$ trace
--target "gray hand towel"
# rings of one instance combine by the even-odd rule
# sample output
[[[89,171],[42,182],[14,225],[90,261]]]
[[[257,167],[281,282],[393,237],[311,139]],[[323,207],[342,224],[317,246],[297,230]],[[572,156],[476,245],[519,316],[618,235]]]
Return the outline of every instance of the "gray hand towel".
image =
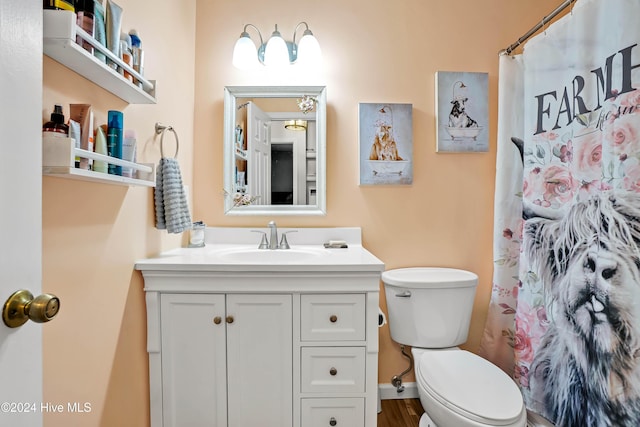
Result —
[[[179,165],[176,159],[172,158],[161,158],[156,174],[156,185],[154,193],[155,199],[156,227],[159,229],[165,229],[170,233],[180,233],[191,228],[192,223],[180,171]]]

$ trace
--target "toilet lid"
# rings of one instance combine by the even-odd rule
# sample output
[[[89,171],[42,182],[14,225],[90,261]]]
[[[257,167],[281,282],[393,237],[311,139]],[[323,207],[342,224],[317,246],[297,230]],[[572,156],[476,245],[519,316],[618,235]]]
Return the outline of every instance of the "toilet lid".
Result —
[[[436,350],[423,353],[417,363],[416,376],[419,383],[425,390],[443,405],[463,416],[478,422],[493,425],[507,425],[515,421],[522,416],[523,406],[523,400],[519,389],[511,378],[496,366],[479,356],[464,350]]]

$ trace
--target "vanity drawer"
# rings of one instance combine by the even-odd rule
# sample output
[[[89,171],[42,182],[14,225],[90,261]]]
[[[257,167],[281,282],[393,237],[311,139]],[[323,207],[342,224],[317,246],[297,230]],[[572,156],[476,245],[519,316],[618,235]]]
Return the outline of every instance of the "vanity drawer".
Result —
[[[365,312],[365,294],[312,294],[301,296],[301,341],[364,341],[366,317]]]
[[[329,399],[302,399],[301,404],[301,427],[351,427],[364,426],[364,399],[360,398],[333,398]]]
[[[365,347],[302,347],[301,352],[301,393],[320,392],[365,392]]]

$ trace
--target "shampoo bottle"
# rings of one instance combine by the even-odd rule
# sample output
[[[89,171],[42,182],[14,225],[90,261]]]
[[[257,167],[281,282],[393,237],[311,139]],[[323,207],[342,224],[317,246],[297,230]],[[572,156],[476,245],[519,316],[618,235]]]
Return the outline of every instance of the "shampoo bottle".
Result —
[[[59,105],[55,105],[54,110],[50,117],[51,120],[43,125],[43,136],[63,137],[61,138],[68,137],[69,133],[69,126],[63,122],[65,122],[65,118],[62,110],[62,106]]]
[[[123,133],[123,112],[111,110],[108,113],[107,145],[107,147],[109,156],[122,159]],[[122,167],[112,164],[108,164],[108,174],[122,175]]]

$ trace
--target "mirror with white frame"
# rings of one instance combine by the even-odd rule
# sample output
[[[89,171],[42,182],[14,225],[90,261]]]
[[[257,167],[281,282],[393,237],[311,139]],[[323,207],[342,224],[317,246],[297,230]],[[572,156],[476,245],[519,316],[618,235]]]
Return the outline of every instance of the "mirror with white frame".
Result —
[[[226,86],[224,94],[224,207],[226,215],[326,215],[326,87],[319,86]]]

